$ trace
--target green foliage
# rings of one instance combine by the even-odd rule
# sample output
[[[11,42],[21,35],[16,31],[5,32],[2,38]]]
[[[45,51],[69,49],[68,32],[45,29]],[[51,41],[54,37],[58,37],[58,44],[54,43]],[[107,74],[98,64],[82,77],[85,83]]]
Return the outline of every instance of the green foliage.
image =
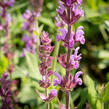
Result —
[[[105,92],[104,90],[103,100],[102,98],[103,102],[109,102],[109,81],[106,85]]]
[[[8,59],[0,53],[0,78],[2,74],[7,70],[8,64]]]
[[[84,109],[86,106],[87,101],[90,105],[92,109],[109,109],[109,83],[106,82],[109,81],[109,27],[109,23],[108,2],[109,0],[83,0],[83,8],[85,11],[85,16],[80,19],[73,27],[76,28],[81,25],[83,25],[85,31],[86,45],[82,47],[81,51],[83,55],[83,59],[80,68],[81,70],[83,67],[83,72],[94,76],[90,76],[88,75],[84,76],[84,80],[83,87],[75,89],[73,91],[71,94],[71,105],[73,108],[75,103],[77,104],[79,109]],[[16,66],[15,69],[14,74],[13,72],[12,77],[13,79],[20,78],[21,80],[21,89],[19,94],[18,97],[19,98],[21,103],[28,104],[31,106],[31,109],[41,109],[45,108],[45,106],[35,91],[36,88],[39,91],[44,92],[44,90],[43,89],[39,87],[38,81],[39,79],[40,81],[41,77],[39,70],[39,60],[37,54],[34,55],[27,53],[25,58],[20,57],[23,46],[22,40],[21,40],[23,36],[23,31],[21,30],[23,19],[22,20],[22,15],[25,11],[27,8],[32,9],[30,5],[29,0],[16,0],[15,6],[9,9],[8,12],[12,14],[13,22],[10,26],[10,31],[11,35],[10,42],[13,48],[12,48],[15,54],[14,58],[13,60]],[[62,54],[66,52],[66,49],[62,48],[58,51],[59,47],[60,47],[60,43],[56,42],[56,38],[57,30],[55,22],[55,16],[57,15],[56,10],[57,5],[56,0],[44,0],[44,4],[42,12],[40,17],[37,23],[37,27],[38,27],[39,24],[40,28],[37,28],[35,33],[38,37],[37,36],[38,41],[39,41],[37,46],[39,46],[40,40],[39,42],[40,35],[42,30],[49,32],[50,34],[51,39],[53,39],[53,43],[52,43],[55,47],[54,52],[51,54],[55,57],[54,58],[52,67],[53,71],[59,72],[63,77],[65,73],[65,69],[57,62],[58,54],[62,53]],[[0,77],[6,70],[8,66],[8,61],[5,56],[1,55],[0,56]],[[101,84],[106,84],[106,87],[103,94],[99,93],[99,89],[96,87],[100,84],[95,81],[100,81]],[[51,109],[58,109],[59,107],[56,98],[50,105]],[[4,40],[3,36],[4,32],[0,31],[0,49],[3,44]],[[64,102],[66,98],[62,97],[62,102]],[[59,87],[56,88],[59,90]],[[50,87],[50,91],[52,87]],[[72,73],[76,71],[71,72]]]
[[[101,103],[99,98],[98,95],[95,82],[94,81],[90,76],[87,75],[83,78],[85,78],[85,84],[87,85],[88,89],[88,100],[92,108],[93,109],[103,109],[101,107]]]

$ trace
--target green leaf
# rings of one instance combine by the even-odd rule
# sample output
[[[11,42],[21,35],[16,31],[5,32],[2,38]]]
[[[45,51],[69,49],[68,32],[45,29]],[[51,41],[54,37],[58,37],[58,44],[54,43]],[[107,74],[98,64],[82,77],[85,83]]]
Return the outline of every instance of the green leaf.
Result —
[[[47,25],[52,28],[54,28],[55,27],[53,21],[49,18],[48,18],[41,16],[39,20],[41,22],[46,25]]]
[[[81,90],[83,89],[79,88],[77,89],[71,93],[71,98],[73,103],[80,95],[81,93]]]
[[[89,89],[85,88],[81,91],[81,96],[80,100],[79,107],[78,109],[83,109],[84,107],[84,103],[85,105],[87,98],[88,90]]]
[[[0,78],[2,74],[7,70],[8,64],[8,59],[6,57],[1,54],[0,55]]]
[[[29,103],[30,104],[32,102],[37,102],[37,98],[36,100],[37,96],[36,97],[37,94],[32,90],[31,85],[29,81],[25,86],[23,86],[18,96],[18,97],[22,103]]]
[[[105,25],[105,29],[107,29],[109,33],[109,21],[105,21],[104,23]]]
[[[26,59],[28,70],[29,76],[35,79],[40,80],[41,79],[41,75],[40,75],[38,61],[36,53],[35,55],[28,53],[26,53]]]
[[[101,109],[101,106],[100,101],[97,95],[98,95],[98,94],[95,87],[95,82],[94,81],[90,76],[86,75],[84,79],[85,79],[85,84],[87,85],[88,89],[88,101],[90,104],[92,108],[93,109]]]
[[[106,85],[106,88],[104,92],[103,99],[102,98],[103,102],[109,102],[109,81]]]

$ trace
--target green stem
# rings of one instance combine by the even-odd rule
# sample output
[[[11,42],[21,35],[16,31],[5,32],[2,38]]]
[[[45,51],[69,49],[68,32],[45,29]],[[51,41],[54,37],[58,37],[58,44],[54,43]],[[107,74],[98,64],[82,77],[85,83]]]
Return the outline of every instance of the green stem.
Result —
[[[45,93],[47,97],[48,95],[48,90],[49,89],[45,88]],[[47,103],[47,109],[49,109],[49,103]]]

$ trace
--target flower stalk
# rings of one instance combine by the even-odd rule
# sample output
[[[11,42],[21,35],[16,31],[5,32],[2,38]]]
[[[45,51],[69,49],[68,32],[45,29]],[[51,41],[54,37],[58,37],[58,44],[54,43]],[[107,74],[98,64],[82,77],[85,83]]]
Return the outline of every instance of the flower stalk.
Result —
[[[63,40],[61,41],[65,42],[63,44],[64,48],[65,46],[68,50],[68,52],[64,54],[60,55],[60,57],[58,59],[59,63],[64,67],[66,71],[66,75],[62,78],[61,79],[61,75],[57,73],[55,73],[55,75],[58,79],[59,80],[54,79],[54,86],[59,85],[61,90],[65,92],[66,94],[66,104],[65,109],[70,109],[70,91],[71,93],[72,89],[76,87],[76,85],[82,85],[82,80],[78,77],[83,73],[80,71],[78,71],[74,76],[69,72],[74,69],[78,69],[79,67],[79,62],[81,58],[81,54],[78,55],[78,50],[79,52],[80,47],[75,48],[75,47],[79,41],[82,44],[86,43],[85,42],[84,34],[82,26],[78,27],[77,31],[72,31],[72,25],[78,21],[80,17],[84,15],[84,12],[80,6],[82,4],[82,0],[57,0],[59,4],[59,6],[57,10],[58,14],[59,14],[57,18],[56,17],[57,24],[56,24],[59,28],[60,26],[59,32],[62,34],[57,34],[57,41]],[[59,16],[61,19],[61,23],[58,18]],[[61,25],[67,25],[67,28],[64,28],[66,27]],[[72,50],[74,54],[72,56]]]
[[[50,57],[52,50],[53,52],[54,46],[51,46],[51,38],[50,40],[48,36],[50,35],[46,32],[43,32],[41,38],[41,45],[39,47],[39,57],[41,62],[40,67],[40,72],[42,76],[42,80],[39,81],[40,88],[41,87],[45,89],[45,94],[40,94],[41,99],[45,102],[46,102],[47,106],[47,109],[49,109],[49,104],[53,98],[54,99],[57,95],[57,91],[56,89],[52,89],[50,93],[48,95],[48,88],[50,87],[51,83],[50,79],[49,77],[55,73],[51,70],[50,69],[52,66],[52,62],[54,58],[51,56]]]
[[[68,92],[70,91],[66,92],[66,109],[70,109],[70,92]],[[70,58],[72,50],[68,48],[67,59],[67,69],[69,66]],[[68,25],[68,31],[67,40],[69,40],[71,32],[71,28],[72,29],[71,25]],[[71,8],[69,6],[67,10],[69,22],[70,24],[70,14]],[[68,82],[69,80],[69,70],[68,72],[66,68],[66,76]]]

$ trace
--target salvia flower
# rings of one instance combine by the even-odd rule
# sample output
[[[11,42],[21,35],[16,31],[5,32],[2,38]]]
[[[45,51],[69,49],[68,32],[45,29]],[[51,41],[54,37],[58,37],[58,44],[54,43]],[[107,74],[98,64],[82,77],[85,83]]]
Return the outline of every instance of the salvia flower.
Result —
[[[57,10],[58,16],[56,19],[56,23],[58,27],[62,27],[59,29],[59,33],[57,35],[57,41],[61,41],[61,39],[64,43],[64,45],[67,49],[68,47],[68,53],[70,53],[70,56],[69,54],[65,54],[61,55],[60,56],[58,59],[59,63],[66,69],[66,77],[65,75],[63,78],[57,73],[55,73],[55,76],[59,79],[54,79],[54,86],[59,85],[62,90],[67,92],[72,90],[72,88],[75,88],[77,84],[81,85],[82,84],[82,80],[78,77],[83,73],[80,71],[75,74],[75,76],[71,76],[73,75],[67,72],[69,72],[74,69],[78,69],[79,67],[80,59],[82,58],[80,53],[79,55],[78,52],[80,48],[80,47],[75,48],[75,44],[79,43],[84,44],[85,42],[84,33],[83,28],[84,30],[83,26],[78,27],[76,31],[72,31],[72,27],[71,26],[78,21],[81,16],[84,16],[84,12],[80,6],[82,4],[82,0],[57,0],[59,4],[59,6]],[[64,26],[65,24],[69,27],[67,28],[59,26],[62,24],[59,22],[64,22]],[[59,21],[59,15],[60,17],[62,21]],[[73,49],[73,54],[71,54]],[[70,75],[67,76],[67,74],[68,74]]]
[[[0,94],[2,101],[2,107],[0,107],[0,109],[13,109],[12,106],[12,101],[11,96],[12,98],[12,92],[10,88],[11,88],[11,81],[6,78],[8,78],[8,74],[6,71],[2,76],[2,78],[0,80],[0,88],[1,86],[0,90]]]
[[[60,56],[58,59],[59,63],[66,69],[69,71],[72,71],[70,70],[79,68],[79,62],[82,57],[81,58],[81,54],[78,55],[78,50],[81,48],[79,47],[78,46],[75,50],[73,55],[71,55],[70,60],[69,66],[68,69],[66,65],[67,63],[67,54],[61,55]]]
[[[53,51],[53,48],[55,47],[51,46],[51,38],[50,40],[48,36],[50,35],[48,33],[44,32],[42,34],[41,41],[42,45],[39,46],[40,53],[39,56],[41,61],[42,61],[40,65],[40,72],[42,76],[42,80],[39,81],[40,86],[44,87],[42,88],[44,88],[46,87],[44,86],[49,86],[47,87],[46,88],[48,88],[50,85],[51,84],[49,79],[50,78],[47,78],[53,74],[53,72],[51,70],[49,71],[46,70],[51,67],[51,65],[53,58],[54,57],[50,56],[52,51]],[[42,85],[43,82],[44,85],[43,86]]]
[[[51,45],[51,39],[49,38],[49,34],[47,32],[43,32],[41,38],[41,45],[39,47],[39,53],[40,51],[39,56],[41,61],[40,68],[40,72],[42,76],[42,80],[39,81],[39,83],[40,87],[45,88],[43,89],[48,90],[48,86],[49,88],[51,84],[51,82],[49,78],[50,76],[54,74],[55,73],[51,70],[48,69],[51,68],[52,60],[54,59],[51,55],[50,57],[52,50],[53,52],[54,47],[52,46]],[[40,94],[41,99],[46,102],[49,102],[56,97],[57,93],[57,90],[53,89],[47,97],[47,91],[46,94]]]
[[[86,43],[85,42],[84,33],[83,28],[84,30],[83,26],[82,26],[78,27],[78,28],[76,32],[76,34],[73,30],[70,35],[70,39],[68,41],[67,37],[68,31],[67,32],[66,28],[60,28],[59,30],[60,34],[57,34],[57,41],[63,40],[62,41],[64,42],[64,46],[68,48],[74,49],[74,44],[78,42],[80,42],[82,44]]]
[[[56,22],[56,26],[58,27],[62,27],[66,24],[65,23],[64,21],[60,21],[58,16],[56,17],[55,18]]]
[[[43,94],[39,93],[40,98],[45,102],[49,102],[53,100],[57,95],[57,90],[56,89],[52,89],[48,96],[47,96]]]
[[[84,16],[84,12],[80,6],[81,6],[82,2],[82,0],[57,0],[57,1],[59,5],[57,10],[56,8],[56,10],[62,21],[57,20],[60,18],[58,18],[56,19],[56,23],[59,28],[61,24],[60,22],[64,22],[66,25],[66,29],[65,26],[64,26],[59,29],[59,33],[57,35],[57,41],[62,41],[65,48],[66,47],[68,50],[68,52],[64,54],[63,55],[62,53],[58,59],[59,63],[64,67],[66,71],[66,75],[63,77],[57,73],[55,73],[55,76],[59,79],[54,79],[54,86],[59,85],[61,90],[65,92],[66,92],[66,106],[62,105],[61,104],[60,109],[70,109],[70,102],[69,97],[70,99],[70,93],[74,87],[75,88],[78,85],[82,85],[82,81],[79,77],[82,73],[81,71],[77,72],[74,76],[69,72],[74,69],[78,69],[79,67],[80,59],[82,58],[80,53],[79,55],[78,52],[80,48],[81,47],[77,47],[78,44],[76,43],[84,44],[85,42],[84,33],[83,29],[84,29],[82,26],[78,27],[76,31],[72,31],[72,25],[76,23],[82,15],[83,16]],[[75,48],[76,47],[78,48]]]
[[[72,76],[72,74],[70,74],[69,79],[69,80],[68,82],[66,77],[65,75],[62,79],[61,76],[59,73],[55,73],[55,75],[57,78],[58,79],[54,79],[54,86],[59,85],[62,91],[73,91],[71,90],[77,86],[75,85],[82,85],[82,81],[80,77],[79,79],[79,76],[84,73],[80,71],[79,71],[74,75],[76,76]]]

